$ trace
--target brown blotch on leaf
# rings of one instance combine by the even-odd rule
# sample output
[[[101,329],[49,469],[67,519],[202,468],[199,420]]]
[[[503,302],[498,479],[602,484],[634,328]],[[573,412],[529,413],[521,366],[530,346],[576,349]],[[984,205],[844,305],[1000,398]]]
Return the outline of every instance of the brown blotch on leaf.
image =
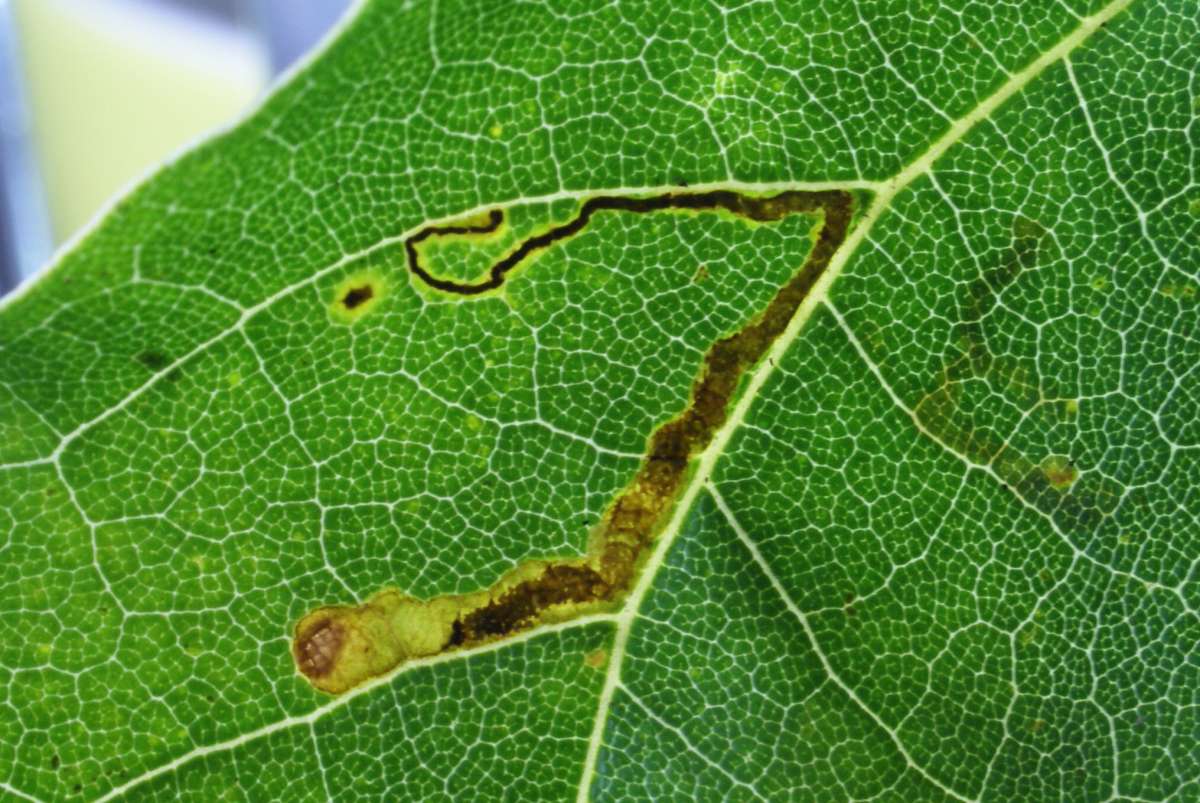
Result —
[[[587,654],[584,659],[585,664],[590,667],[596,669],[600,669],[604,667],[607,661],[607,652],[603,649],[598,649]]]
[[[324,621],[316,624],[294,641],[294,656],[298,667],[303,674],[310,678],[319,678],[328,674],[334,666],[345,640],[345,635],[341,626],[331,621]]]

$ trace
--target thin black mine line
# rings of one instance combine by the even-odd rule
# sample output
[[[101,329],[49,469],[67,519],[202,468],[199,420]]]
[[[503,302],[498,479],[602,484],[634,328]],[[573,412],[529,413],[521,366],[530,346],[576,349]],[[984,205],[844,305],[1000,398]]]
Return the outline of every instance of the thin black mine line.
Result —
[[[421,265],[417,245],[433,237],[455,235],[482,235],[496,232],[503,220],[503,212],[498,209],[490,210],[487,224],[477,225],[428,226],[404,241],[409,269],[429,286],[445,292],[467,296],[481,294],[502,287],[508,273],[533,253],[544,249],[559,241],[573,236],[585,228],[598,211],[622,211],[642,214],[671,209],[698,211],[723,209],[736,215],[760,222],[775,221],[790,213],[798,197],[811,194],[798,191],[785,191],[769,197],[755,197],[728,190],[716,190],[702,193],[669,193],[647,198],[636,198],[620,196],[596,196],[585,201],[574,219],[525,240],[515,249],[491,266],[487,279],[475,283],[446,280],[433,275]]]

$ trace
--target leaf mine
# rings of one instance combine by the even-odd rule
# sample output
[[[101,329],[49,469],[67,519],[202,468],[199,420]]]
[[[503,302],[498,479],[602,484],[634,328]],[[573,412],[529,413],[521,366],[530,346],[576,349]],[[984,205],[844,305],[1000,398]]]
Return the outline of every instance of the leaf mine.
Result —
[[[367,270],[358,272],[345,278],[335,289],[329,307],[331,317],[339,323],[352,324],[366,315],[378,306],[386,291],[386,284],[381,274],[374,270]]]
[[[386,588],[361,605],[322,606],[301,618],[294,630],[293,653],[298,671],[319,690],[339,694],[411,660],[509,637],[541,624],[560,621],[616,605],[632,587],[656,537],[686,481],[693,456],[703,451],[723,422],[742,378],[782,333],[848,233],[855,208],[854,196],[844,191],[787,191],[764,197],[722,190],[702,193],[671,193],[645,198],[598,196],[585,201],[574,219],[525,240],[494,264],[484,280],[466,283],[437,278],[421,265],[417,244],[434,236],[493,233],[502,223],[502,213],[494,210],[484,222],[425,228],[405,242],[409,268],[418,279],[443,292],[472,296],[501,287],[512,271],[531,256],[581,231],[595,214],[606,212],[647,213],[675,210],[730,213],[757,223],[772,223],[792,214],[815,215],[819,221],[807,260],[757,317],[736,333],[714,342],[706,354],[687,409],[651,433],[645,458],[633,479],[614,499],[602,521],[592,529],[587,553],[581,558],[526,561],[509,572],[489,589],[422,600]]]
[[[1099,476],[1092,482],[1078,482],[1081,473],[1071,458],[1060,455],[1041,456],[1025,453],[1008,441],[981,413],[981,398],[996,391],[1022,410],[1031,410],[1043,403],[1034,370],[1014,356],[998,352],[989,345],[984,322],[1000,303],[1000,295],[1027,271],[1035,269],[1048,234],[1042,224],[1021,214],[1013,218],[1008,246],[968,284],[965,302],[960,302],[960,318],[951,329],[955,342],[949,349],[935,389],[920,400],[913,411],[924,430],[972,463],[989,467],[1009,491],[1041,511],[1051,515],[1067,530],[1093,531],[1115,506],[1116,492]],[[1079,414],[1079,400],[1073,399],[1062,402],[1061,413],[1070,418]]]

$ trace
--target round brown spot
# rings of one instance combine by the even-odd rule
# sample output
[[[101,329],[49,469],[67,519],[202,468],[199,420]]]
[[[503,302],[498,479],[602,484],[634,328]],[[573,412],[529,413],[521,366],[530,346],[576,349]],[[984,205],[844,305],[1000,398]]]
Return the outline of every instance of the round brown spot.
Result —
[[[297,639],[294,646],[294,654],[297,665],[301,672],[311,678],[319,678],[328,674],[332,669],[345,640],[345,635],[342,628],[334,622],[327,620],[311,628],[307,634]]]

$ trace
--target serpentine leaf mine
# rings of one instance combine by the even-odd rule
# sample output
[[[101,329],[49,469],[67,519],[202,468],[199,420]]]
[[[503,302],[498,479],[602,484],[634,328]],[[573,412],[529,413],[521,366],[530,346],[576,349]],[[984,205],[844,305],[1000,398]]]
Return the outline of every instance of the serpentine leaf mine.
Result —
[[[568,619],[615,604],[630,590],[655,538],[685,482],[691,459],[706,447],[722,424],[742,378],[782,333],[848,233],[855,206],[853,195],[844,191],[788,191],[762,197],[725,190],[696,193],[673,192],[646,198],[598,196],[585,200],[574,219],[529,238],[493,264],[486,278],[476,282],[457,282],[436,277],[422,266],[417,245],[434,236],[490,234],[502,224],[504,214],[494,209],[484,222],[423,228],[404,243],[409,269],[420,281],[442,292],[470,296],[501,288],[512,271],[534,255],[583,230],[595,215],[606,212],[642,214],[675,210],[730,213],[756,223],[769,223],[795,213],[819,216],[820,224],[806,261],[777,293],[762,313],[742,329],[713,343],[706,353],[687,409],[652,433],[643,463],[631,482],[616,497],[601,522],[593,528],[587,554],[577,558],[533,560],[517,566],[487,590],[420,600],[388,587],[360,605],[326,605],[303,616],[295,626],[292,649],[298,671],[320,690],[340,694],[407,661],[505,638],[540,624]],[[360,276],[339,290],[343,305],[372,303]]]

